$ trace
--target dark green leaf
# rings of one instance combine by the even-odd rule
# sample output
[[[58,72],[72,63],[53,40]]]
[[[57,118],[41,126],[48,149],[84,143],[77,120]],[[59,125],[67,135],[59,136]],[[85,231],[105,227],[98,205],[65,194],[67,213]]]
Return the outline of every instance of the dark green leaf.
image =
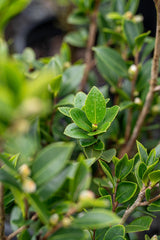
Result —
[[[2,168],[0,170],[0,182],[4,182],[3,183],[8,185],[9,186],[17,188],[18,190],[22,188],[20,186],[19,184],[13,176],[8,173]]]
[[[136,23],[133,22],[129,20],[124,20],[124,26],[123,24],[124,33],[127,39],[129,45],[131,49],[133,49],[135,45],[135,39],[139,34],[138,28],[136,24]]]
[[[83,147],[87,147],[92,145],[98,141],[98,139],[94,138],[92,139],[81,139],[80,141],[80,145]]]
[[[73,143],[69,143],[57,142],[58,143],[54,143],[46,147],[39,153],[37,157],[33,163],[32,170],[32,176],[33,178],[36,182],[39,185],[43,184],[48,181],[52,178],[63,169],[70,157],[73,150],[74,145]]]
[[[81,109],[77,108],[73,108],[72,110],[71,108],[70,114],[72,119],[78,127],[84,130],[89,132],[92,131],[92,125],[91,123],[87,118],[85,114]]]
[[[139,5],[139,1],[141,0],[136,0],[132,1],[134,0],[129,0],[126,5],[126,11],[129,11],[133,13],[134,15],[137,11],[137,9]]]
[[[108,164],[103,161],[99,160],[99,162],[104,172],[109,179],[113,185],[114,186],[115,186],[114,179],[113,179],[111,171],[108,165],[106,165]]]
[[[97,143],[95,143],[93,147],[95,149],[93,150],[98,150],[99,151],[104,150],[104,146],[105,148],[103,141],[99,140],[98,139]]]
[[[126,228],[126,232],[128,233],[132,232],[136,232],[145,231],[150,229],[150,226],[153,220],[151,217],[147,216],[143,216],[134,220],[128,225],[124,228]]]
[[[110,163],[112,159],[116,154],[116,149],[111,149],[104,151],[102,155],[101,154],[101,159],[102,159],[109,163],[109,161]]]
[[[73,46],[78,47],[85,47],[87,42],[88,33],[87,33],[86,29],[83,28],[77,31],[68,33],[65,37],[64,40],[64,41]]]
[[[157,183],[160,182],[160,170],[155,170],[157,171],[154,171],[149,174],[149,178],[151,182],[151,186],[153,186]]]
[[[144,43],[144,39],[150,34],[150,31],[148,31],[148,32],[140,34],[139,36],[135,38],[135,42],[138,49],[140,51]]]
[[[117,216],[113,213],[110,211],[109,211],[102,209],[98,209],[100,210],[93,210],[89,211],[82,216],[73,220],[72,225],[79,228],[86,228],[97,229],[109,226],[113,224],[119,223],[120,220],[118,216]]]
[[[55,233],[54,232],[53,236],[49,237],[48,240],[68,240],[66,239],[71,240],[84,240],[86,239],[85,236],[84,232],[82,230],[73,228],[69,228],[65,229],[61,229]]]
[[[149,166],[155,163],[156,159],[156,151],[154,148],[150,153],[147,160],[147,165],[149,165]]]
[[[135,174],[137,181],[138,184],[141,189],[143,185],[142,179],[145,172],[147,168],[145,164],[146,163],[141,162],[137,162],[136,166],[135,167]]]
[[[131,199],[134,195],[136,191],[137,187],[137,185],[135,183],[131,182],[123,181],[125,182],[120,182],[118,185],[116,195],[116,199],[119,203],[123,203],[126,202]]]
[[[87,158],[96,158],[96,159],[100,158],[100,157],[102,153],[102,151],[100,151],[94,150],[93,146],[88,146],[90,147],[86,147],[84,150],[85,154]]]
[[[139,153],[140,159],[142,162],[147,163],[148,156],[146,148],[139,142],[137,141],[136,140],[138,152]]]
[[[106,113],[106,105],[104,97],[100,91],[99,91],[97,87],[93,87],[88,94],[85,104],[85,109],[86,115],[88,119],[91,123],[96,124],[102,121]]]
[[[120,158],[120,161],[116,164],[115,171],[116,177],[121,180],[125,178],[131,171],[133,167],[134,161],[134,159],[129,160],[127,154],[125,154],[121,160]]]
[[[105,240],[113,240],[117,237],[124,237],[125,235],[125,229],[123,225],[116,225],[110,228],[109,229],[106,233],[104,239]]]
[[[93,132],[88,133],[88,136],[93,136],[106,132],[109,127],[110,127],[111,123],[110,122],[106,122],[102,124],[101,124],[96,131],[91,131]]]
[[[157,145],[155,149],[156,153],[156,158],[160,158],[160,144],[158,145]]]

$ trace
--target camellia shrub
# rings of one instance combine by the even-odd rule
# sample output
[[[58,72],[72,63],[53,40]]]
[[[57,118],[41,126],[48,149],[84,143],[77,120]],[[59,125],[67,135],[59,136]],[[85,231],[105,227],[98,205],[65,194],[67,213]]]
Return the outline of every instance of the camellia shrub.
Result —
[[[32,49],[27,48],[20,54],[10,54],[8,44],[3,37],[6,25],[11,18],[25,8],[30,1],[19,0],[13,1],[5,0],[0,3],[0,123],[0,240],[12,240],[15,236],[19,240],[122,240],[137,240],[140,232],[149,230],[160,207],[160,195],[159,191],[160,173],[160,154],[159,133],[159,127],[158,116],[160,112],[160,89],[159,68],[160,44],[160,0],[154,0],[157,16],[157,30],[155,38],[151,37],[149,32],[143,32],[143,17],[136,14],[140,0],[72,0],[73,9],[68,18],[68,23],[72,25],[74,30],[66,34],[59,53],[55,56],[37,59]],[[72,63],[72,51],[81,48],[85,58]],[[160,239],[160,236],[146,232],[143,239]],[[8,223],[11,229],[10,234],[5,231]]]

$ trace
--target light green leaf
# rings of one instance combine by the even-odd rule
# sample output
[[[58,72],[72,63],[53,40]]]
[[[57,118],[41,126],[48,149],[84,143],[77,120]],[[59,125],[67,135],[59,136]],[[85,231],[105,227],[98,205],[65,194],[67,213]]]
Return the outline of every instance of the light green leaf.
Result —
[[[70,112],[71,108],[69,107],[59,107],[58,110],[64,115],[68,117],[72,117],[70,115]]]
[[[92,131],[92,126],[91,122],[87,119],[85,112],[84,113],[81,109],[77,108],[73,108],[72,110],[71,108],[70,114],[72,119],[78,127],[84,130],[89,132]]]
[[[136,140],[138,152],[139,153],[140,159],[142,162],[147,163],[148,156],[146,148],[139,142],[137,141]]]
[[[147,210],[151,212],[159,212],[160,210],[160,200],[158,200],[152,203],[148,206]]]
[[[132,1],[134,0],[130,0],[128,1],[127,2],[126,7],[126,11],[129,11],[133,13],[134,14],[136,14],[138,6],[139,6],[139,1],[141,0],[136,0]]]
[[[100,126],[104,124],[106,122],[110,122],[111,124],[117,115],[120,108],[118,107],[120,106],[115,106],[117,105],[114,106],[110,108],[108,108],[106,109],[106,113],[104,118],[100,124],[99,123]]]
[[[125,229],[123,225],[116,225],[110,228],[109,229],[106,233],[104,239],[102,240],[113,240],[117,237],[124,237],[125,235]]]
[[[85,104],[85,103],[87,96],[86,94],[80,91],[80,92],[77,93],[74,99],[74,106],[77,108],[83,109],[82,108]]]
[[[147,186],[149,179],[149,173],[152,172],[158,163],[158,160],[151,165],[149,165],[143,175],[143,178],[142,179],[146,186]]]
[[[69,95],[65,97],[61,100],[54,106],[55,108],[58,107],[68,105],[73,105],[74,95],[73,94],[69,94]]]
[[[149,35],[151,31],[148,31],[148,32],[140,34],[140,35],[135,38],[135,42],[138,49],[140,51],[142,46],[143,46],[145,38]]]
[[[46,147],[42,150],[40,152],[37,157],[33,163],[32,170],[32,174],[33,180],[38,184],[36,185],[41,185],[48,181],[52,178],[58,173],[62,170],[67,163],[70,157],[73,150],[74,145],[73,143],[69,143],[57,142]]]
[[[85,13],[76,9],[77,10],[73,10],[73,11],[69,16],[67,20],[69,24],[78,25],[83,25],[89,23],[89,19],[88,18],[85,14]]]
[[[158,145],[157,145],[155,149],[156,153],[156,158],[160,158],[160,144]]]
[[[72,225],[79,228],[86,228],[97,229],[106,227],[114,224],[119,223],[120,220],[119,217],[110,211],[104,210],[105,209],[101,209],[97,210],[93,210],[89,211],[82,216],[73,220]]]
[[[61,86],[62,79],[62,75],[59,75],[55,77],[54,78],[50,84],[49,83],[50,90],[54,95],[54,97],[57,97],[58,94]]]
[[[65,36],[64,41],[73,46],[78,47],[85,47],[87,42],[88,34],[86,30],[87,29],[81,28],[80,30],[72,32],[69,33]]]
[[[126,228],[126,232],[128,233],[132,232],[136,232],[145,231],[150,229],[150,226],[153,220],[150,216],[143,216],[134,220],[129,224],[124,228]]]
[[[89,147],[84,148],[84,152],[87,158],[96,158],[96,159],[100,158],[100,157],[102,153],[102,151],[100,151],[94,150],[93,146],[89,146]]]
[[[121,180],[125,178],[131,171],[133,167],[134,161],[134,159],[129,160],[127,154],[125,154],[121,160],[120,158],[120,161],[116,164],[115,171],[116,177]]]
[[[73,124],[69,124],[65,129],[64,134],[70,137],[78,139],[91,139],[93,138],[89,136],[86,134],[88,133],[78,127],[76,124],[72,123]]]
[[[138,184],[141,190],[142,186],[143,188],[143,184],[142,179],[147,168],[148,167],[144,164],[146,163],[141,162],[137,162],[136,166],[135,167],[135,174],[137,181]]]
[[[149,166],[155,163],[156,159],[156,150],[154,149],[152,149],[148,157],[147,161],[147,165],[149,165]]]
[[[119,203],[123,203],[126,202],[131,199],[134,195],[136,191],[137,187],[137,185],[135,183],[127,181],[123,181],[125,182],[120,182],[118,185],[116,195],[116,199]]]
[[[97,87],[93,87],[88,94],[85,104],[85,109],[86,115],[88,119],[91,123],[96,124],[102,121],[105,116],[106,112],[106,105],[104,97],[100,91],[99,91]]]
[[[160,182],[160,170],[157,170],[152,172],[148,175],[151,182],[151,186],[153,187],[156,183]]]

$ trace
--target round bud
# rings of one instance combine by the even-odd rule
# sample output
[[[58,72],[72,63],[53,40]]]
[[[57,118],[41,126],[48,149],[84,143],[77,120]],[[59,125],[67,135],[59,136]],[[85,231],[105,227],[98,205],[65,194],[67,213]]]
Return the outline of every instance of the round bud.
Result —
[[[54,226],[58,223],[59,219],[59,215],[55,213],[56,214],[51,215],[50,219],[49,220],[50,224]]]
[[[62,219],[62,223],[63,227],[67,227],[71,225],[71,219],[69,217],[65,217]]]
[[[139,93],[136,89],[133,94],[135,98],[136,97],[140,94]]]
[[[137,96],[134,100],[134,103],[138,105],[142,105],[142,100],[138,97]]]
[[[118,141],[118,144],[123,145],[125,143],[125,139],[124,138],[120,138]]]
[[[126,19],[130,20],[134,17],[133,16],[132,12],[128,11],[124,14],[124,15]]]
[[[157,105],[152,106],[151,110],[153,114],[159,114],[160,112],[160,105],[156,104]]]
[[[98,128],[97,124],[92,124],[92,129],[93,131],[97,129]]]
[[[70,62],[65,62],[63,66],[65,70],[66,69],[68,68],[72,65],[71,64]]]
[[[24,192],[29,193],[34,193],[36,190],[36,186],[35,182],[31,179],[29,178],[25,178],[27,179],[24,179],[22,186],[22,187],[24,191]]]
[[[141,15],[135,15],[133,18],[133,20],[137,23],[139,23],[143,21],[143,16]]]
[[[28,177],[31,173],[31,171],[27,164],[24,164],[20,166],[19,171],[19,172],[23,178],[24,178]]]
[[[134,64],[133,64],[129,67],[128,71],[128,75],[129,73],[130,78],[133,78],[137,72],[137,66]]]
[[[158,239],[157,235],[155,235],[150,239],[153,240],[158,240]]]
[[[84,190],[80,193],[79,197],[79,201],[91,200],[95,198],[95,196],[93,192],[89,190]]]

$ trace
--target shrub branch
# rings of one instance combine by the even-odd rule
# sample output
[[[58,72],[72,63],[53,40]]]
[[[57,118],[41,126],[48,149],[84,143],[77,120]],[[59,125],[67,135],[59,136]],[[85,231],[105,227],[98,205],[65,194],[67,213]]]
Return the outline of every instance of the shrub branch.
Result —
[[[138,136],[142,126],[151,106],[152,101],[154,96],[155,88],[157,84],[158,72],[159,65],[160,49],[160,1],[158,0],[154,0],[156,8],[157,14],[157,19],[156,36],[154,53],[151,72],[151,77],[149,90],[143,107],[138,119],[135,127],[133,131],[132,135],[129,140],[127,144],[122,150],[121,154],[119,155],[123,155],[125,153],[130,153],[136,140]]]

